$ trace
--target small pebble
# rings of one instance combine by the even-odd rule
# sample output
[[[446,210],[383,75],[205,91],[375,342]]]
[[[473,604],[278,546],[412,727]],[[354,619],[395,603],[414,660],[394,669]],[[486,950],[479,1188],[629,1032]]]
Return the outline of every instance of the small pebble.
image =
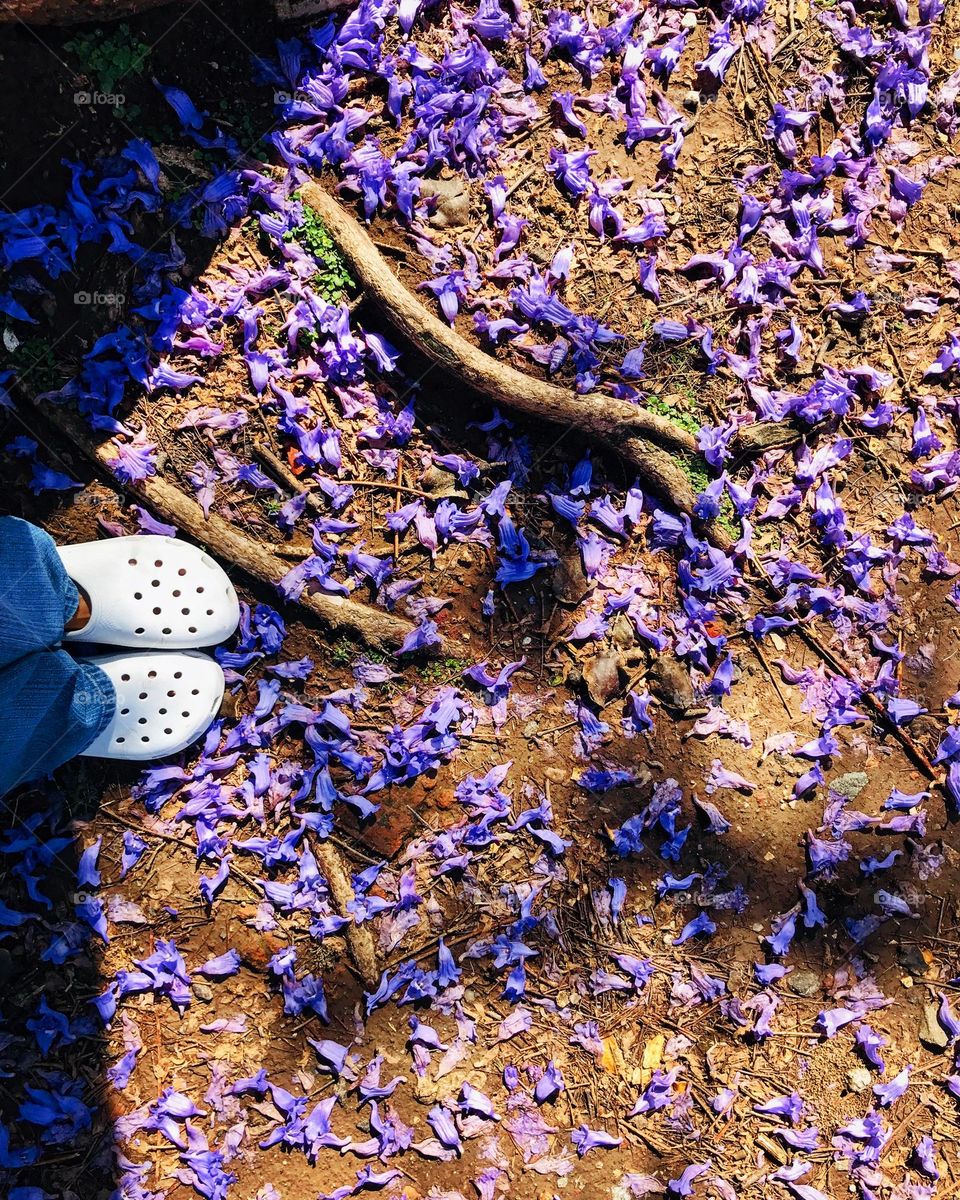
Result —
[[[869,777],[863,771],[852,771],[844,774],[829,783],[831,789],[841,794],[851,801],[857,798],[869,783]]]
[[[820,977],[810,970],[798,970],[788,976],[786,981],[788,989],[797,995],[807,997],[817,994],[821,989]]]

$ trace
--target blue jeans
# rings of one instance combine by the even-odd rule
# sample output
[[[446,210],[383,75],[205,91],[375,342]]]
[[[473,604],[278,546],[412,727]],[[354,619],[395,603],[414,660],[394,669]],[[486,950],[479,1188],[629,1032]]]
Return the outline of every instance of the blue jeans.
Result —
[[[113,686],[103,670],[73,657],[60,647],[65,627],[78,608],[78,589],[66,573],[48,533],[18,518],[0,516],[0,797],[22,782],[42,777],[89,746],[108,723],[116,705]]]

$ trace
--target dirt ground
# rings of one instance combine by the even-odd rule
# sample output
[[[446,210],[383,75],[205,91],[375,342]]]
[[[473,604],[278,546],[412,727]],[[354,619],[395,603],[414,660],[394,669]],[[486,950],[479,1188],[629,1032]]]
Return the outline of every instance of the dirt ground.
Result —
[[[352,873],[383,866],[372,891],[389,915],[369,919],[382,970],[436,969],[441,938],[463,972],[441,995],[365,1008],[365,988],[342,936],[312,937],[308,913],[265,904],[261,862],[234,841],[288,833],[300,815],[278,787],[263,797],[263,821],[226,815],[212,832],[232,856],[230,878],[211,905],[197,889],[216,864],[199,850],[176,788],[157,808],[132,767],[80,759],[10,798],[0,898],[14,910],[27,907],[17,837],[50,811],[65,843],[41,869],[51,905],[0,942],[2,1118],[16,1147],[29,1142],[21,1090],[63,1071],[93,1112],[90,1126],[22,1168],[2,1160],[17,1198],[221,1194],[246,1200],[351,1194],[362,1170],[400,1172],[368,1184],[391,1197],[632,1197],[661,1193],[693,1163],[711,1163],[695,1194],[749,1199],[790,1194],[770,1174],[801,1157],[811,1164],[803,1182],[834,1198],[856,1190],[832,1136],[877,1104],[871,1086],[911,1068],[910,1091],[881,1115],[889,1125],[871,1194],[891,1200],[960,1190],[950,1044],[921,1039],[925,1009],[956,993],[960,962],[960,843],[936,772],[932,783],[916,758],[932,759],[953,712],[960,630],[950,579],[931,579],[918,555],[901,564],[886,641],[899,647],[901,692],[927,709],[900,734],[870,716],[834,730],[839,746],[825,763],[826,785],[797,798],[793,786],[811,762],[790,752],[822,734],[815,702],[790,677],[824,667],[823,649],[853,673],[870,664],[870,639],[820,620],[754,640],[743,621],[764,606],[750,585],[719,600],[711,626],[734,656],[733,686],[723,701],[728,733],[710,730],[708,680],[616,624],[598,641],[570,637],[607,596],[637,584],[655,626],[681,606],[674,551],[652,548],[649,510],[596,579],[584,579],[576,542],[547,499],[585,452],[578,434],[515,420],[510,439],[531,449],[530,473],[510,494],[510,512],[551,567],[498,594],[492,617],[480,607],[498,565],[492,538],[447,543],[435,552],[384,525],[414,488],[431,502],[466,496],[431,457],[463,453],[482,465],[478,496],[506,477],[505,440],[479,428],[491,410],[403,347],[401,380],[377,379],[377,398],[398,411],[416,380],[416,421],[392,475],[363,457],[369,416],[320,399],[340,438],[345,480],[365,480],[348,509],[369,554],[395,556],[398,575],[424,579],[418,596],[439,597],[440,655],[394,661],[330,631],[230,567],[243,600],[278,607],[288,627],[282,651],[237,669],[224,734],[253,711],[272,664],[310,657],[308,677],[283,682],[283,700],[319,710],[331,695],[348,711],[356,747],[380,763],[386,738],[455,686],[468,705],[442,761],[409,783],[386,787],[371,821],[338,803],[332,842]],[[772,99],[798,84],[801,64],[831,51],[817,11],[799,2],[772,15],[780,38],[797,34],[771,62],[750,45],[715,99],[696,108],[673,180],[657,177],[658,143],[627,152],[612,120],[579,106],[598,175],[629,177],[629,218],[662,197],[671,235],[660,261],[662,299],[641,294],[630,249],[591,234],[587,210],[544,182],[541,164],[565,135],[555,119],[518,138],[497,160],[535,262],[546,266],[563,245],[575,246],[565,303],[614,327],[624,340],[599,370],[610,381],[625,348],[648,342],[640,401],[694,425],[719,420],[739,402],[729,377],[704,373],[694,345],[657,344],[653,320],[695,318],[722,338],[748,335],[726,296],[678,270],[689,256],[728,246],[739,225],[738,171],[770,153],[762,134]],[[92,161],[137,134],[158,146],[171,189],[192,184],[205,165],[182,141],[149,76],[183,88],[259,158],[261,134],[280,124],[268,85],[250,86],[250,52],[272,55],[274,35],[291,36],[261,4],[197,4],[176,18],[159,9],[127,24],[150,49],[149,66],[123,79],[124,112],[73,102],[90,83],[68,32],[0,31],[0,131],[5,210],[60,199],[68,180],[60,159]],[[824,271],[798,279],[793,307],[769,313],[771,334],[801,316],[808,340],[790,382],[799,391],[824,362],[887,370],[903,398],[925,390],[920,378],[956,323],[959,185],[954,167],[934,177],[902,233],[878,214],[866,247],[824,237]],[[289,462],[275,413],[252,395],[237,328],[228,349],[189,391],[127,398],[122,419],[158,443],[166,477],[188,491],[190,470],[224,450],[249,463],[264,444]],[[762,996],[754,971],[776,920],[799,901],[810,831],[820,833],[836,787],[873,818],[891,791],[930,792],[924,833],[847,832],[854,853],[814,883],[826,925],[800,929],[785,962],[793,971],[766,988],[779,1001],[769,1037],[730,1016],[729,998]],[[949,559],[960,558],[957,493],[922,496],[911,490],[908,423],[881,437],[847,424],[856,449],[833,480],[852,526],[876,540],[907,508]],[[3,506],[69,543],[139,526],[128,500],[45,425],[29,431],[82,489],[32,497],[24,464],[4,461]],[[163,995],[130,995],[109,1028],[83,1029],[40,1054],[29,1026],[41,997],[76,1021],[110,982],[171,937],[191,970],[233,947],[241,958],[237,974],[193,983],[193,1002],[180,1014]],[[304,1152],[258,1145],[284,1119],[275,1094],[230,1094],[223,1085],[259,1072],[310,1105],[336,1094],[333,1131],[354,1145]],[[79,357],[114,318],[100,308],[65,319],[69,280],[53,288],[51,318],[30,340],[47,390],[73,375]],[[193,1122],[237,1178],[220,1192],[199,1187],[176,1144],[141,1120],[170,1087],[204,1110]],[[273,260],[247,221],[211,246],[187,231],[181,284],[208,292]],[[39,958],[54,931],[74,921],[78,854],[97,840],[110,942],[92,941],[59,964]],[[377,1157],[364,1145],[387,1117],[421,1146],[434,1135],[426,1117],[439,1102],[455,1107],[465,1083],[493,1097],[497,1120],[462,1113],[463,1145]],[[675,861],[660,858],[661,832],[645,832],[645,851],[619,857],[615,834],[670,779],[680,786],[689,834]],[[286,537],[276,526],[277,495],[221,485],[217,509],[295,564],[311,551],[307,521]],[[767,562],[781,551],[817,570],[833,570],[802,508],[755,528],[754,555]],[[826,1038],[817,1015],[868,994],[883,997],[868,1025],[885,1039],[886,1072],[867,1078],[852,1026]],[[511,817],[490,841],[462,842],[477,820],[455,791],[504,763]],[[293,945],[299,972],[321,976],[330,1018],[286,1012],[268,961]],[[796,1090],[822,1139],[800,1156],[756,1106]],[[371,232],[411,289],[434,274],[407,230],[378,215]],[[481,943],[528,935],[519,913],[532,920],[525,996],[514,1002]],[[488,264],[494,257],[482,178],[464,180],[469,217],[453,238]],[[464,669],[520,661],[501,725]],[[960,9],[951,5],[931,43],[931,74],[939,81],[956,65]],[[594,454],[594,488],[621,506],[633,477],[615,457]],[[656,1073],[678,1069],[667,1112],[626,1116]],[[629,689],[652,692],[653,730],[628,738],[620,725]],[[604,67],[588,88],[570,63],[551,62],[551,90],[602,93],[616,82]],[[224,433],[177,426],[202,406],[247,414],[243,427]],[[707,41],[701,26],[667,92],[681,108]],[[937,1142],[942,1179],[929,1194],[910,1157],[922,1135]],[[290,726],[267,750],[272,768],[306,759],[301,725]],[[79,272],[93,292],[114,289],[116,262],[92,249]],[[878,888],[902,903],[859,943],[844,923],[876,912]],[[769,455],[763,496],[780,495],[796,464],[789,448]],[[624,987],[614,954],[649,959],[653,974],[644,989]],[[358,1096],[356,1080],[380,1056],[385,1092],[376,1110]],[[216,780],[241,796],[255,751],[246,745]],[[874,304],[864,321],[847,322],[826,306],[864,289]],[[325,1038],[350,1046],[353,1070],[327,1071],[314,1043]],[[438,56],[450,35],[443,8],[425,21],[420,48]],[[535,1106],[529,1094],[551,1061],[566,1084],[555,1101]],[[578,1158],[569,1135],[582,1125],[622,1140]],[[910,129],[922,159],[951,150],[929,121]],[[141,1046],[128,1084],[117,1089],[104,1074],[136,1040]],[[148,851],[122,880],[120,866],[126,832],[143,834]],[[904,317],[905,302],[935,293],[943,302],[933,317]],[[378,117],[371,127],[389,153],[409,131]],[[838,130],[819,116],[805,152],[822,154]],[[706,911],[717,932],[674,944],[689,920]],[[716,803],[731,825],[718,837],[692,799]],[[351,317],[359,329],[388,330],[360,295]],[[578,782],[588,766],[624,774],[607,790]],[[409,919],[395,903],[406,872],[421,897]],[[584,754],[583,707],[609,727]],[[263,328],[280,343],[283,308],[267,296]],[[23,433],[23,417],[0,407],[0,443]],[[860,859],[903,851],[883,875],[866,875]],[[508,286],[494,279],[478,293],[496,312]],[[905,256],[895,271],[875,270],[875,247]],[[713,786],[717,760],[750,787]],[[521,825],[518,815],[547,801],[553,818]],[[356,664],[386,666],[382,681],[360,684]],[[499,347],[497,356],[536,371],[522,350]],[[611,913],[611,879],[626,885],[622,912]],[[936,426],[947,449],[958,444],[954,422]],[[543,827],[564,839],[561,851],[544,849]],[[729,1086],[733,1105],[719,1113],[711,1101]],[[418,1040],[418,1021],[435,1031],[436,1044]],[[129,1164],[147,1164],[136,1192]]]

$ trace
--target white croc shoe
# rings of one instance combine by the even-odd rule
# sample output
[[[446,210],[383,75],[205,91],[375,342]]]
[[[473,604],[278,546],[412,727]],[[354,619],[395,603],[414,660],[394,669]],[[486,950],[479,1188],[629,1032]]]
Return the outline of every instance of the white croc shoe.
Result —
[[[116,695],[116,709],[108,725],[82,754],[86,756],[143,761],[165,757],[183,750],[205,733],[217,715],[224,692],[224,675],[218,663],[200,651],[147,651],[85,656],[84,660],[101,668],[113,684]]]
[[[90,599],[91,617],[82,629],[66,633],[65,640],[140,648],[186,649],[218,645],[233,633],[239,621],[239,602],[232,583],[222,568],[207,554],[191,544],[164,535],[127,536],[57,548],[66,571]]]

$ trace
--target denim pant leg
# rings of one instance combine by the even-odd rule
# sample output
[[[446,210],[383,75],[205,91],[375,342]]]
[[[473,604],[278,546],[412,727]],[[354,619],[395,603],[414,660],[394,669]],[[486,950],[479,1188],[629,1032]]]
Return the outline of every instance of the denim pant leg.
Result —
[[[35,651],[54,648],[61,642],[66,624],[76,611],[79,600],[77,588],[65,571],[53,540],[44,530],[18,518],[0,516],[0,667],[11,663]]]
[[[107,675],[98,667],[73,657],[64,650],[41,650],[28,655],[0,669],[0,797],[21,783],[42,777],[87,748],[107,725],[115,709],[115,691]]]
[[[75,614],[79,598],[77,588],[65,571],[52,538],[45,531],[16,517],[0,517],[0,797],[20,783],[43,776],[88,747],[107,724],[116,706],[114,689],[104,671],[59,649],[67,621]]]

